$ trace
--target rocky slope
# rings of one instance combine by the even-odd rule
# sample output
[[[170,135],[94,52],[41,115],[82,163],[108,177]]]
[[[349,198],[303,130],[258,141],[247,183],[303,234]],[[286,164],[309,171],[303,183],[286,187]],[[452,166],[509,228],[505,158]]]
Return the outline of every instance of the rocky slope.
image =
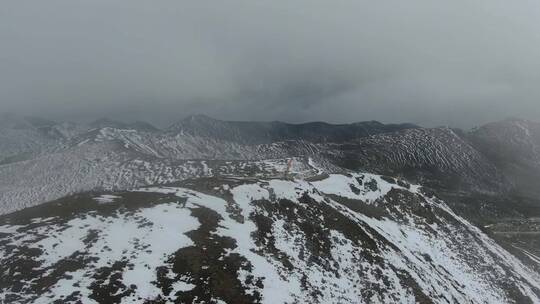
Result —
[[[536,198],[540,193],[540,188],[537,181],[540,180],[540,124],[530,121],[514,119],[510,119],[501,122],[491,123],[471,131],[469,135],[472,143],[502,171],[515,186],[517,191],[523,195]]]
[[[345,303],[538,303],[540,299],[540,275],[528,268],[475,227],[452,212],[444,202],[403,181],[371,174],[334,175],[320,176],[311,180],[224,178],[195,179],[162,187],[143,188],[125,192],[80,194],[0,217],[0,271],[3,275],[0,285],[0,301],[11,303]]]
[[[504,177],[492,162],[452,129],[448,128],[432,128],[430,129],[413,129],[390,133],[375,135],[358,139],[335,148],[341,152],[337,155],[336,162],[347,168],[356,170],[360,169],[392,175],[400,175],[424,184],[439,188],[449,188],[453,190],[469,190],[481,192],[496,193],[509,189]]]

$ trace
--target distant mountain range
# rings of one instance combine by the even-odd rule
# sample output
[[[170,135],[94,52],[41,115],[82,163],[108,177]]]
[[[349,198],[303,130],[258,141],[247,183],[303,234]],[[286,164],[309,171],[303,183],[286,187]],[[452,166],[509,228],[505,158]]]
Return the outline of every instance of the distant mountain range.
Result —
[[[198,300],[214,303],[281,303],[285,302],[346,303],[366,302],[383,303],[532,303],[540,301],[540,123],[512,118],[465,131],[446,127],[425,128],[411,124],[385,124],[373,121],[348,124],[220,121],[203,115],[190,116],[162,130],[144,122],[126,123],[103,118],[87,124],[5,115],[0,118],[0,245],[0,273],[9,274],[0,286],[0,301],[15,303],[82,302],[117,303],[132,301],[144,303],[191,302]]]
[[[383,124],[377,121],[361,122],[349,124],[342,124],[336,125],[323,122],[314,122],[299,124],[293,124],[276,121],[272,122],[224,121],[214,119],[204,115],[194,115],[189,117],[174,124],[167,129],[168,132],[187,134],[194,136],[211,138],[228,141],[246,144],[262,144],[290,140],[301,140],[311,142],[344,142],[371,135],[390,132],[407,129],[420,128],[412,124]]]
[[[424,128],[411,124],[384,124],[374,121],[336,125],[319,122],[300,124],[291,124],[280,122],[233,122],[217,120],[203,115],[188,116],[163,131],[145,122],[125,123],[107,119],[100,119],[86,125],[65,122],[59,123],[37,118],[4,117],[0,123],[0,179],[9,181],[0,183],[2,203],[8,210],[35,203],[35,199],[25,199],[29,180],[17,178],[28,173],[27,166],[38,170],[30,179],[38,189],[45,186],[39,180],[48,180],[46,173],[49,166],[64,170],[76,180],[81,179],[93,186],[69,185],[73,179],[55,187],[57,194],[43,195],[49,200],[80,190],[91,190],[97,187],[116,189],[200,176],[201,172],[184,175],[174,163],[198,160],[225,161],[245,161],[289,158],[315,158],[333,170],[366,170],[376,173],[400,176],[436,187],[483,193],[516,192],[530,197],[540,193],[535,183],[540,175],[540,124],[523,120],[508,120],[483,126],[470,131],[464,131],[447,128]],[[106,166],[109,173],[104,176],[98,173],[93,181],[80,166],[93,173],[99,165]],[[146,180],[124,180],[125,169],[133,176],[144,175]],[[147,163],[140,173],[135,161]],[[11,200],[16,196],[17,202]]]

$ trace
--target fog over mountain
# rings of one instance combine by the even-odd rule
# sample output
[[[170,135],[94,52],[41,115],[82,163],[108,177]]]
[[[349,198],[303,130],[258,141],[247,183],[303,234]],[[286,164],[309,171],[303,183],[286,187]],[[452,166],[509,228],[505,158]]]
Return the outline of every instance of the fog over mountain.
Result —
[[[333,0],[216,0],[59,0],[37,1],[5,0],[0,4],[0,303],[21,304],[77,303],[198,304],[349,304],[462,304],[540,304],[540,22],[540,1],[468,0],[441,1],[425,0]]]
[[[135,0],[127,4],[121,1],[54,1],[5,1],[0,12],[0,110],[45,116],[56,119],[87,119],[105,116],[133,121],[143,119],[162,127],[190,114],[203,113],[220,119],[300,122],[318,120],[340,123],[375,119],[385,122],[410,122],[427,126],[448,125],[466,128],[512,116],[535,120],[540,116],[539,60],[540,48],[540,3],[530,0],[517,3],[499,0],[447,1],[443,3],[423,0],[374,2],[338,0],[332,2],[299,0],[283,2],[238,0],[223,2],[197,1],[165,1],[158,3]]]

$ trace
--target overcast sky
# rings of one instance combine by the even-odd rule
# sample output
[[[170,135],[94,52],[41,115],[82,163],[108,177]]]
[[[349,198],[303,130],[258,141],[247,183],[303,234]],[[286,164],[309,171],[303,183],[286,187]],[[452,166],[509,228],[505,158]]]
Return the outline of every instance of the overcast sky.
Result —
[[[246,0],[224,1],[55,0],[39,1],[3,0],[0,9],[0,112],[16,112],[53,118],[74,120],[105,116],[127,120],[144,119],[163,126],[190,114],[202,113],[221,119],[348,122],[368,120],[468,127],[513,116],[540,121],[540,2],[536,0],[406,0],[331,0]]]

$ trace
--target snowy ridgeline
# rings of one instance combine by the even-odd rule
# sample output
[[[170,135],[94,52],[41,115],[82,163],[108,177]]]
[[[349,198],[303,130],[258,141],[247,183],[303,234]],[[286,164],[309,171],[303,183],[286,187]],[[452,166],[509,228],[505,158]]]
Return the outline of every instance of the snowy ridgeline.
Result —
[[[401,181],[370,174],[336,175],[313,181],[273,179],[267,180],[224,178],[210,178],[191,181],[172,187],[155,187],[104,195],[92,194],[75,196],[0,218],[0,271],[7,279],[0,287],[0,302],[17,303],[50,303],[54,302],[113,303],[153,302],[200,303],[525,303],[540,303],[540,276],[529,269],[476,228],[455,214],[441,201],[423,194],[421,188]]]

